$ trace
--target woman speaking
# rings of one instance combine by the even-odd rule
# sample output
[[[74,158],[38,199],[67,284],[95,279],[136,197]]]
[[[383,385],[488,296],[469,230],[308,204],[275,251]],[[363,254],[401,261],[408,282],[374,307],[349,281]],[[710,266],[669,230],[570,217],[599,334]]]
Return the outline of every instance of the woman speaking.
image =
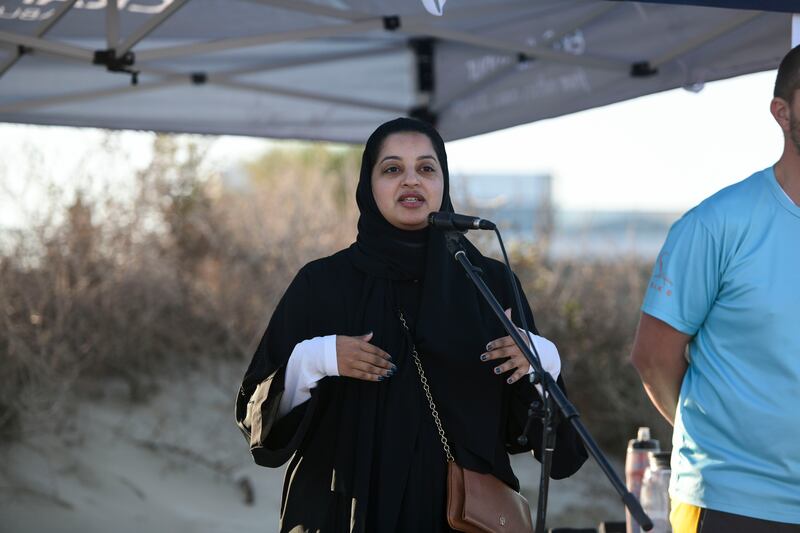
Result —
[[[426,226],[430,211],[452,211],[447,161],[443,140],[431,126],[417,120],[402,118],[382,124],[370,137],[364,150],[356,198],[360,213],[356,243],[334,255],[311,262],[301,268],[277,306],[243,379],[236,403],[236,420],[247,438],[256,463],[275,468],[289,461],[283,487],[280,531],[285,532],[432,532],[453,531],[448,523],[448,460],[473,472],[489,474],[514,490],[520,489],[507,454],[533,450],[538,457],[542,424],[531,424],[526,447],[516,443],[526,424],[528,407],[537,394],[527,378],[529,364],[445,246],[444,233]],[[551,477],[559,479],[575,473],[587,456],[570,424],[559,425]],[[485,257],[462,237],[467,255],[505,308],[512,308],[513,294],[502,263]],[[557,350],[549,341],[531,334],[545,367],[564,387]],[[512,318],[518,325],[521,312],[535,331],[532,312],[523,296],[522,309],[513,309]]]

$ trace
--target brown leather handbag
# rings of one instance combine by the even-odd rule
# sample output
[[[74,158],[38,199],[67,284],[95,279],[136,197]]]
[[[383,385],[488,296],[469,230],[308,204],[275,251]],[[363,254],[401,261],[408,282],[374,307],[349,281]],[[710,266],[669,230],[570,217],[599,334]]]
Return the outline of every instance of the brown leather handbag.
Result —
[[[533,527],[528,502],[522,495],[491,474],[476,472],[462,467],[456,463],[452,454],[419,357],[415,346],[412,341],[411,346],[412,355],[441,440],[448,463],[447,496],[447,512],[448,522],[451,528],[466,533],[533,533]],[[408,327],[401,312],[400,319],[404,328],[408,331]]]

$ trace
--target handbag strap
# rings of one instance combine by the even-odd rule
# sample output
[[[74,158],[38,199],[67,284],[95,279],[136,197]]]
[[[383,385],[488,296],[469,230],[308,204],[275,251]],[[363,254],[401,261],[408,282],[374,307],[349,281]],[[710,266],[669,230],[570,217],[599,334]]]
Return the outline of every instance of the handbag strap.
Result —
[[[408,335],[411,346],[411,351],[420,379],[424,391],[441,440],[446,458],[448,462],[453,462],[454,458],[452,454],[435,404],[431,393],[430,388],[420,359],[402,311],[399,311],[399,318]]]

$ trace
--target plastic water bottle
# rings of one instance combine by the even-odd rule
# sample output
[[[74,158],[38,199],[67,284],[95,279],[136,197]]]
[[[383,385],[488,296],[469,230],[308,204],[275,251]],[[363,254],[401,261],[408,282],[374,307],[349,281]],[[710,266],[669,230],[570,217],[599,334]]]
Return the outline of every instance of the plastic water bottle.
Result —
[[[670,465],[670,452],[651,452],[649,465],[643,477],[642,487],[641,502],[644,510],[652,520],[654,525],[650,533],[671,533],[672,529],[669,521],[670,507],[670,498],[668,492],[671,472]]]
[[[652,451],[660,451],[659,441],[651,438],[649,427],[640,427],[638,430],[637,438],[629,441],[626,455],[625,468],[626,484],[628,489],[640,500],[643,476],[649,464],[649,453]],[[626,529],[627,533],[640,533],[641,529],[637,523],[626,508]]]

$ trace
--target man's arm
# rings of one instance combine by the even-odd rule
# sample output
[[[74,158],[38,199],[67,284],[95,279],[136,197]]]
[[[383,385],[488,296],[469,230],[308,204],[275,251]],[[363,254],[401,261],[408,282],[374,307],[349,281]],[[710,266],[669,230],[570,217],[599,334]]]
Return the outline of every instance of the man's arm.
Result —
[[[631,355],[631,361],[641,377],[645,390],[658,411],[673,425],[681,386],[688,365],[685,355],[686,347],[691,337],[675,329],[666,323],[642,312]]]

